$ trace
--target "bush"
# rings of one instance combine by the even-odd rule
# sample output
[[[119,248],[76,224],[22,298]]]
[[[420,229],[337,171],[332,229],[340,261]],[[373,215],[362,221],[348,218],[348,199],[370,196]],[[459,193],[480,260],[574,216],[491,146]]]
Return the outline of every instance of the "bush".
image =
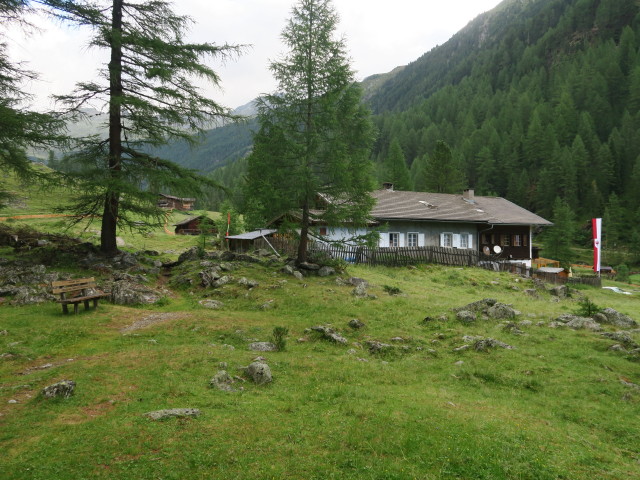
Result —
[[[578,309],[574,313],[579,316],[584,317],[590,317],[602,310],[602,308],[593,303],[588,297],[586,297],[578,302]]]
[[[287,327],[275,326],[272,332],[272,341],[276,347],[278,351],[282,351],[286,350],[286,336],[288,335],[289,331]]]

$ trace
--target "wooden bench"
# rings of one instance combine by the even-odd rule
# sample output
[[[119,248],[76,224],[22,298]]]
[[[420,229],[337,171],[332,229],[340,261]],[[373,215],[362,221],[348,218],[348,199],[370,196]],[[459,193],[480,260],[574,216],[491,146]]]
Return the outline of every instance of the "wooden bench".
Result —
[[[74,314],[78,314],[78,308],[80,303],[84,303],[85,309],[89,309],[89,301],[93,300],[93,305],[96,309],[98,305],[98,299],[109,295],[99,290],[95,290],[97,286],[94,277],[77,279],[56,281],[52,282],[52,293],[61,295],[57,302],[62,304],[63,313],[69,313],[68,308],[69,303],[74,305]],[[89,293],[90,288],[94,293]]]

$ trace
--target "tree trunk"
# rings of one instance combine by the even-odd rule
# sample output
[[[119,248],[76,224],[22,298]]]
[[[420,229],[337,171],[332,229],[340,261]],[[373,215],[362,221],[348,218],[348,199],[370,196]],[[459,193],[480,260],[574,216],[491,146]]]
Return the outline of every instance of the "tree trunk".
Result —
[[[301,225],[300,238],[296,263],[298,264],[303,263],[307,261],[307,251],[308,243],[309,223],[310,223],[309,216],[309,202],[305,200],[302,210],[302,218]]]
[[[120,99],[123,93],[122,82],[122,18],[123,0],[113,0],[112,9],[112,22],[110,35],[111,53],[110,61],[108,66],[110,83],[109,96],[109,153],[108,164],[110,178],[117,179],[120,175],[121,167],[122,145],[121,139],[122,125]],[[105,196],[104,212],[102,218],[101,243],[100,249],[104,253],[112,255],[118,252],[116,240],[117,223],[120,197],[120,192],[113,190],[113,186],[109,186]]]

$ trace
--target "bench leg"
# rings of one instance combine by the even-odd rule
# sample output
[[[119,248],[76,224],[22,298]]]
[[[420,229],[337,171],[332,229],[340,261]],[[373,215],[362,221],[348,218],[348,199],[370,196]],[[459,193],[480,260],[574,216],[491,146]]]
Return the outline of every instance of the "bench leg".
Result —
[[[74,314],[77,314],[78,312],[79,307],[79,303],[74,303]]]
[[[85,310],[89,309],[90,305],[89,304],[89,300],[85,300],[84,302],[84,306]]]
[[[94,300],[93,298],[93,302],[94,308],[96,308],[97,310],[98,304],[98,300],[96,297]]]
[[[62,304],[63,313],[66,314],[70,313],[69,312],[68,309],[68,305],[66,304]]]

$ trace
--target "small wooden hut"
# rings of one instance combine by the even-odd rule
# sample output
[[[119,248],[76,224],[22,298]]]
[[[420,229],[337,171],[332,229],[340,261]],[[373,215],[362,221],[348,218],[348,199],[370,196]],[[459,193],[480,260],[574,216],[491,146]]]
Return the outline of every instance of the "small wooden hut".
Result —
[[[201,224],[206,218],[206,222],[209,227],[205,233],[212,234],[218,233],[214,223],[210,218],[204,215],[198,216],[190,216],[179,222],[174,225],[176,235],[199,235],[202,233]]]

